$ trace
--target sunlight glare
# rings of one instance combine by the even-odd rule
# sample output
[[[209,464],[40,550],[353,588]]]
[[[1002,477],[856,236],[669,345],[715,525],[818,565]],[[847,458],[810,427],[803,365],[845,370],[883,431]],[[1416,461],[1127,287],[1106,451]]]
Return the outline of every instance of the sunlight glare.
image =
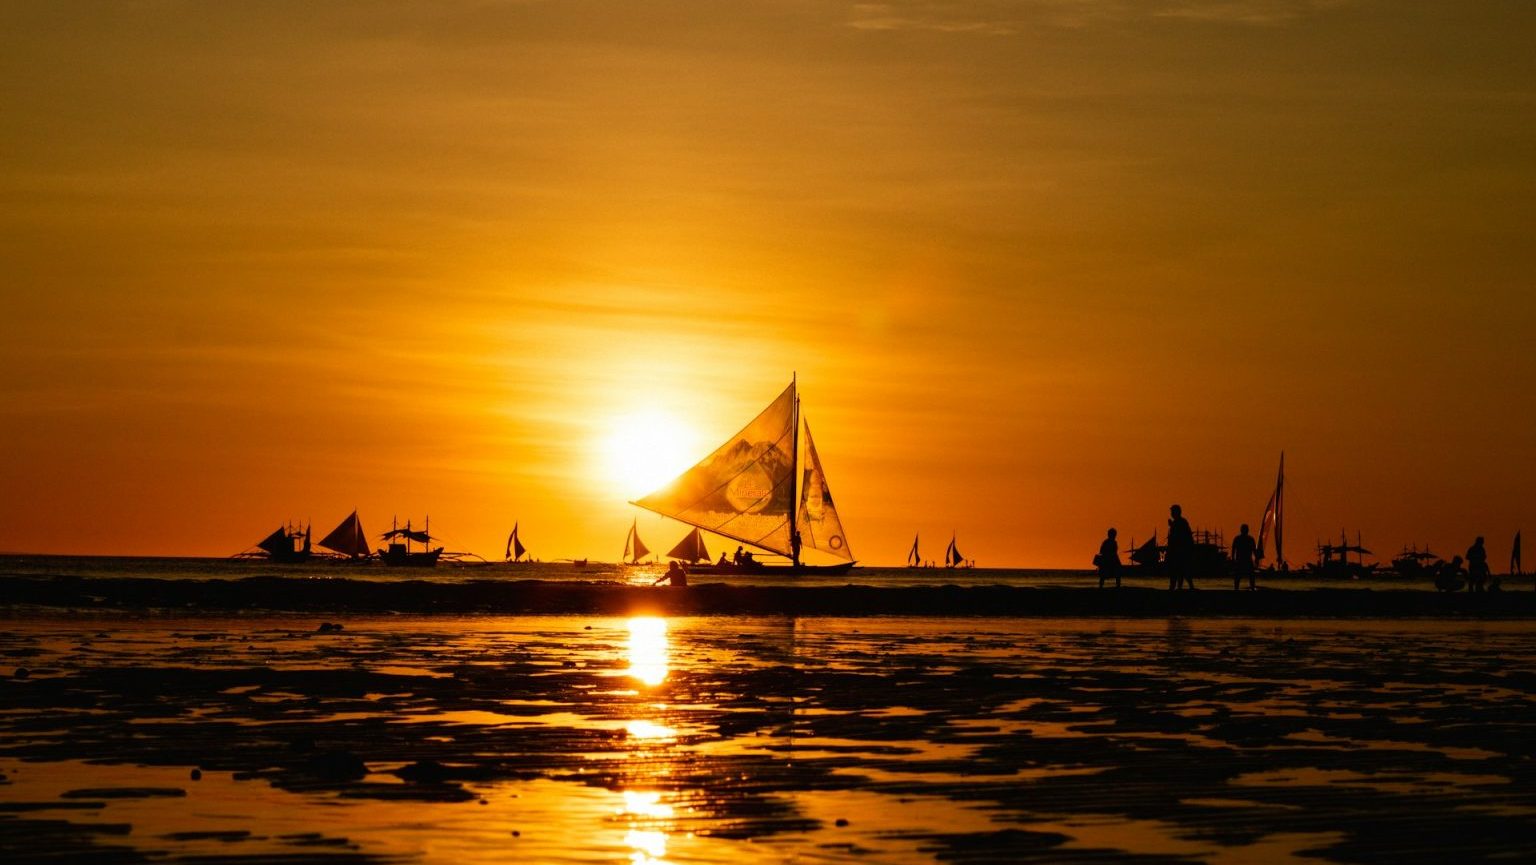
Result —
[[[602,444],[604,480],[617,486],[626,498],[636,498],[657,490],[689,467],[701,455],[696,453],[697,437],[691,429],[667,413],[652,409],[617,416],[610,421],[607,434]]]
[[[628,624],[630,635],[628,649],[630,666],[628,674],[648,686],[653,687],[662,683],[668,675],[668,651],[667,622],[663,618],[643,616],[630,619]]]

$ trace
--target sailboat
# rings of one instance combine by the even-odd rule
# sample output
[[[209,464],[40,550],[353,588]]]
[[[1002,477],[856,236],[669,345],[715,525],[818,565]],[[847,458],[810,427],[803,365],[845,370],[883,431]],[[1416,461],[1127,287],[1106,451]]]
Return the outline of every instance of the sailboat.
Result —
[[[694,528],[667,553],[668,558],[691,563],[709,562],[710,556],[701,533],[698,528]]]
[[[334,529],[318,542],[320,546],[344,557],[348,561],[362,561],[371,557],[372,553],[368,539],[361,525],[356,509]]]
[[[920,535],[915,535],[913,544],[909,552],[907,559],[907,568],[918,568],[922,567],[922,561],[919,550],[919,539]]]
[[[1259,534],[1257,542],[1256,559],[1263,560],[1266,556],[1266,543],[1272,533],[1274,540],[1274,563],[1270,566],[1283,572],[1289,569],[1283,554],[1284,496],[1284,451],[1281,452],[1275,488],[1265,508],[1259,526]]]
[[[504,555],[504,561],[515,564],[524,564],[532,561],[531,557],[527,560],[523,560],[523,556],[528,552],[519,537],[519,524],[515,522],[514,527],[507,540],[506,551]]]
[[[637,521],[635,519],[626,537],[624,551],[621,559],[625,564],[634,565],[639,565],[642,558],[652,553],[638,536]]]
[[[390,542],[387,548],[379,549],[378,554],[379,558],[386,566],[409,567],[435,567],[444,550],[441,545],[433,549],[430,545],[435,538],[430,535],[430,518],[428,518],[425,529],[420,531],[413,530],[409,521],[404,529],[399,528],[397,523],[392,523],[392,529],[380,537]],[[412,543],[422,544],[422,549],[414,551],[411,547]]]
[[[256,543],[252,549],[235,555],[234,558],[263,559],[276,564],[296,564],[310,560],[312,552],[309,525],[302,529],[291,523],[280,527],[262,540]]]
[[[947,568],[968,567],[972,567],[973,563],[968,563],[957,548],[955,536],[952,533],[952,538],[945,552],[945,562]]]
[[[728,564],[715,570],[746,570],[793,574],[844,574],[855,565],[808,423],[802,414],[795,380],[787,388],[737,434],[669,484],[631,504],[768,553],[789,558],[788,566],[773,566],[752,562],[749,568]],[[841,560],[838,564],[810,565],[800,561],[805,547]]]
[[[1147,541],[1138,546],[1132,539],[1131,551],[1128,557],[1131,563],[1137,566],[1142,574],[1149,575],[1158,575],[1162,574],[1161,555],[1164,550],[1158,543],[1155,529]]]

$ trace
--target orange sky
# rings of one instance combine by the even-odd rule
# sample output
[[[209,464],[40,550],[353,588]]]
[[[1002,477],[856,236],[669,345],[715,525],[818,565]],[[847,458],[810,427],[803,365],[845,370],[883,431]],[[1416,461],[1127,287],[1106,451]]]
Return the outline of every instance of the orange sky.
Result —
[[[685,426],[700,457],[778,395],[794,371],[856,555],[870,563],[899,562],[918,529],[936,558],[951,529],[981,565],[1086,566],[1108,524],[1142,539],[1178,500],[1198,528],[1256,523],[1283,447],[1289,470],[1291,559],[1345,526],[1381,554],[1426,541],[1449,556],[1483,532],[1499,564],[1516,528],[1536,529],[1536,346],[1536,242],[1536,6],[1523,2],[1403,3],[1367,0],[1022,0],[967,3],[694,2],[84,3],[19,1],[0,5],[0,459],[0,550],[219,555],[241,550],[290,517],[328,528],[357,506],[370,532],[426,513],[451,545],[497,556],[514,520],[537,556],[616,558],[634,509],[604,450],[620,418],[647,411]],[[675,541],[683,527],[642,514],[653,547]]]

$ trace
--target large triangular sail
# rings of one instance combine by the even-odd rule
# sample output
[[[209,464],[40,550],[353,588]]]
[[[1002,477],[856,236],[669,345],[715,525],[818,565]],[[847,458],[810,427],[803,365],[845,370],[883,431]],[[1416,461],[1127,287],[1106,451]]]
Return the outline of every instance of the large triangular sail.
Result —
[[[632,503],[685,523],[780,555],[791,556],[791,522],[794,503],[795,387],[793,383],[759,415],[723,445],[665,487]]]
[[[947,548],[945,556],[947,567],[957,567],[963,563],[964,559],[957,547],[955,538],[952,535],[952,539]]]
[[[1523,576],[1523,567],[1521,559],[1521,532],[1517,531],[1513,540],[1510,564],[1510,574],[1513,576]]]
[[[519,561],[526,552],[526,549],[520,540],[519,535],[519,525],[515,523],[514,528],[508,537],[506,551],[504,555],[504,559],[515,562]]]
[[[919,535],[914,534],[914,541],[907,558],[907,564],[911,567],[916,567],[921,565],[921,558],[919,550]]]
[[[802,547],[808,547],[848,561],[853,559],[807,421],[804,425],[805,457],[802,471],[803,477],[797,523]]]
[[[1266,554],[1266,542],[1272,533],[1274,540],[1274,560],[1277,567],[1285,568],[1283,552],[1284,472],[1284,452],[1280,456],[1280,460],[1275,488],[1265,508],[1260,522],[1257,546],[1257,557],[1262,560]]]
[[[355,510],[319,542],[320,546],[337,553],[355,558],[367,557],[371,552],[369,541],[361,525],[358,514]]]
[[[667,553],[669,558],[691,562],[708,561],[710,557],[699,529],[695,528]]]

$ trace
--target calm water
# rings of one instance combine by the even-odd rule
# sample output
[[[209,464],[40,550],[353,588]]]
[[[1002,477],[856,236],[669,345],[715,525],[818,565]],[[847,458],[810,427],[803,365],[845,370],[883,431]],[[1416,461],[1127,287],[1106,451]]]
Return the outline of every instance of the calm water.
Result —
[[[254,576],[282,576],[307,579],[340,578],[371,580],[424,580],[454,582],[484,579],[606,581],[637,584],[651,583],[662,573],[663,565],[633,567],[595,562],[579,569],[569,561],[515,565],[501,563],[473,566],[442,566],[431,569],[396,569],[373,564],[355,565],[324,563],[278,566],[260,562],[227,559],[30,556],[0,556],[0,574],[71,575],[90,577],[151,577],[173,579],[237,579]],[[845,576],[809,576],[697,575],[693,582],[719,582],[743,585],[787,583],[809,586],[838,586],[849,584],[896,587],[951,584],[962,585],[1005,585],[1051,587],[1097,586],[1097,577],[1088,571],[977,568],[973,569],[860,567]],[[1259,579],[1262,586],[1287,589],[1333,587],[1388,589],[1433,589],[1429,584],[1384,576],[1361,581],[1321,580],[1298,574]],[[1166,586],[1166,578],[1127,576],[1126,585]],[[1202,580],[1201,588],[1231,588],[1231,579]]]
[[[1536,633],[1527,623],[1018,620],[910,618],[773,618],[400,617],[348,620],[340,633],[317,633],[314,619],[70,617],[0,620],[0,858],[7,862],[211,861],[492,863],[1061,862],[1365,862],[1530,861],[1536,854],[1536,676]]]

